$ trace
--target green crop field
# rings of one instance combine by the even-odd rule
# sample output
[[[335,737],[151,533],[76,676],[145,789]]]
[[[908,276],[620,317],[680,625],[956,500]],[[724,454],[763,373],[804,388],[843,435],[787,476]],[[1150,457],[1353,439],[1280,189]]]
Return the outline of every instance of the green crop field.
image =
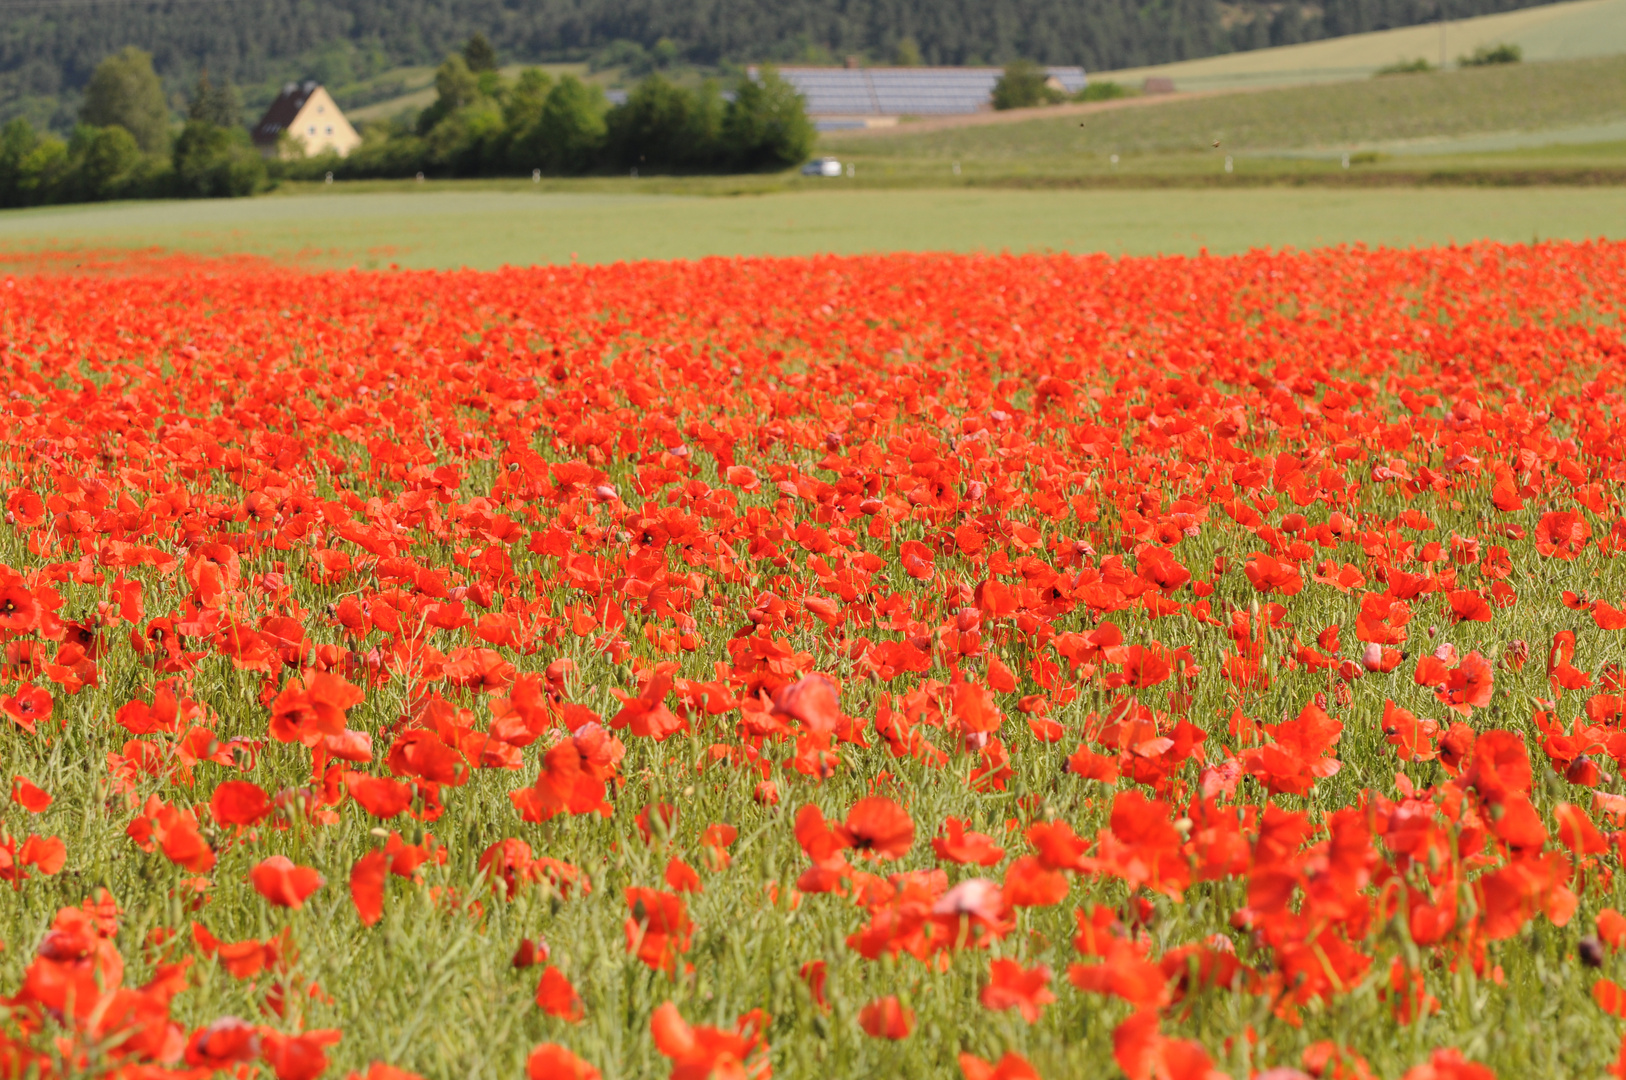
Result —
[[[119,204],[0,213],[0,251],[153,246],[205,253],[247,253],[323,265],[487,268],[578,259],[587,262],[736,254],[780,255],[905,250],[987,251],[1044,249],[1135,254],[1349,243],[1404,245],[1487,239],[1626,237],[1626,188],[1557,189],[1341,190],[1287,188],[1143,191],[838,190],[729,198],[664,195],[548,194],[447,184],[412,190],[303,194],[218,202]]]
[[[1443,56],[1448,64],[1484,45],[1518,44],[1527,61],[1569,60],[1626,53],[1626,0],[1576,0],[1448,23],[1443,29],[1435,23],[1133,69],[1099,73],[1098,77],[1137,86],[1148,76],[1172,78],[1179,91],[1305,83],[1365,77],[1396,60],[1422,58],[1437,65]]]
[[[1605,129],[1626,120],[1626,56],[1599,59],[1510,65],[1173,100],[1163,104],[994,124],[910,132],[907,126],[887,131],[826,136],[825,151],[856,162],[861,173],[885,176],[944,175],[958,161],[963,176],[1042,175],[1143,171],[1160,172],[1218,169],[1225,155],[1279,156],[1281,151],[1392,149],[1409,141],[1517,133],[1539,143],[1539,134],[1591,125]]]

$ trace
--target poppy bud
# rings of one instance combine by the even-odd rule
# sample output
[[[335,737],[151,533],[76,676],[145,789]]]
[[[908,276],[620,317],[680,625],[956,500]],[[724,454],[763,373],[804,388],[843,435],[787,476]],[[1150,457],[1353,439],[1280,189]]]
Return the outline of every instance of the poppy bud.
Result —
[[[525,968],[548,961],[550,954],[550,949],[543,940],[522,939],[511,960],[511,966],[515,968]]]
[[[1578,944],[1578,956],[1583,965],[1592,968],[1598,968],[1602,966],[1605,958],[1601,941],[1595,936],[1582,937]]]

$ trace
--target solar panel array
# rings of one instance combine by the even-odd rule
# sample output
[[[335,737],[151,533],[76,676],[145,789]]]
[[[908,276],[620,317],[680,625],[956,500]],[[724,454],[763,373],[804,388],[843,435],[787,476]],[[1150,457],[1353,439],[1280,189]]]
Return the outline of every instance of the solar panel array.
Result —
[[[805,97],[810,116],[905,115],[939,115],[973,113],[989,107],[992,91],[1003,70],[999,68],[827,68],[795,67],[779,69],[779,74]],[[1083,89],[1086,79],[1082,67],[1052,67],[1045,70],[1071,94]]]

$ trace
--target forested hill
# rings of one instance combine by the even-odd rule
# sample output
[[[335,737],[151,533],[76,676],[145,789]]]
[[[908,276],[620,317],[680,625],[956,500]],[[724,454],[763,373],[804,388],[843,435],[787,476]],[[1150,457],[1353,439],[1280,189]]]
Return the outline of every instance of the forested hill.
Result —
[[[334,81],[347,68],[358,77],[393,65],[435,62],[477,30],[489,37],[504,61],[586,58],[620,40],[662,47],[696,63],[833,59],[856,53],[884,63],[903,53],[931,64],[989,63],[1020,57],[1096,70],[1166,61],[1431,21],[1443,16],[1454,19],[1533,5],[1527,0],[1326,0],[1302,6],[1247,0],[1224,4],[1209,0],[321,0],[0,0],[0,113],[35,115],[72,104],[99,59],[130,43],[152,52],[166,87],[177,93],[205,64],[212,75],[249,86],[312,74]]]

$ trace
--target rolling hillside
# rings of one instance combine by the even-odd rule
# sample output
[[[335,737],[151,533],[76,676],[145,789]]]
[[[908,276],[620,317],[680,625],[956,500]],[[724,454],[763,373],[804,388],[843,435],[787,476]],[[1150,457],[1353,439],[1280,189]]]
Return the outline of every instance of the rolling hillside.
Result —
[[[1453,147],[1476,152],[1515,150],[1545,143],[1599,142],[1626,138],[1626,56],[1510,65],[1316,85],[1136,101],[1132,107],[1074,107],[1054,117],[1039,109],[1018,122],[912,131],[907,127],[824,136],[821,150],[855,162],[862,174],[904,177],[946,173],[958,162],[963,176],[1064,176],[1106,172],[1218,170],[1225,158],[1272,157],[1288,160],[1339,157],[1345,152],[1447,152]]]
[[[1286,4],[1276,0],[885,0],[334,0],[321,4],[280,0],[0,0],[0,120],[19,114],[60,129],[71,125],[79,93],[98,61],[128,44],[151,51],[168,90],[178,98],[202,69],[251,90],[310,75],[335,86],[403,66],[433,64],[476,31],[487,35],[505,62],[582,61],[609,47],[655,50],[681,63],[709,65],[770,60],[828,62],[853,53],[884,64],[896,60],[942,64],[1001,62],[1023,56],[1049,63],[1082,64],[1091,70],[1142,66],[1267,46],[1535,6],[1524,0],[1324,0]]]
[[[1315,42],[1264,49],[1160,65],[1099,72],[1094,76],[1138,87],[1147,77],[1170,77],[1178,90],[1193,91],[1296,84],[1363,78],[1396,61],[1423,58],[1436,65],[1448,64],[1480,47],[1507,44],[1520,46],[1526,61],[1564,60],[1626,54],[1626,0],[1572,0],[1562,3],[1468,19],[1364,33]]]

